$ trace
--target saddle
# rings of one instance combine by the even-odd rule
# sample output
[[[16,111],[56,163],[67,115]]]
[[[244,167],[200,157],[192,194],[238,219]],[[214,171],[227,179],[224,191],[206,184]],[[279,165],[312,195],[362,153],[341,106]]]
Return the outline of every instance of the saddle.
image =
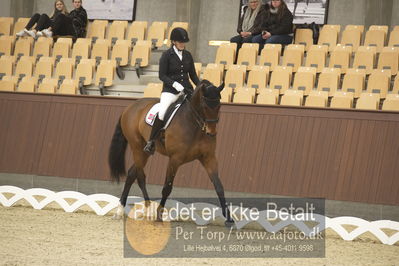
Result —
[[[164,121],[165,121],[163,129],[166,130],[170,123],[173,119],[175,115],[179,108],[183,105],[186,100],[186,95],[181,95],[176,101],[176,102],[170,105],[165,114],[165,116]],[[148,112],[145,117],[145,121],[148,125],[153,126],[153,125],[155,118],[159,111],[160,105],[160,103],[156,103],[156,104],[152,106]]]

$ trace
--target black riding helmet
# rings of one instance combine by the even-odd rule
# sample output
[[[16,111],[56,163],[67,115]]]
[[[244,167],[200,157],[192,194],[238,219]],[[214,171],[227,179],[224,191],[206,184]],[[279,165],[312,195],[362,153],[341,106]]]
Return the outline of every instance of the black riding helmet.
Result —
[[[171,33],[170,38],[171,41],[176,41],[184,43],[189,42],[189,39],[188,34],[186,30],[180,27],[176,27],[178,28],[174,28]]]

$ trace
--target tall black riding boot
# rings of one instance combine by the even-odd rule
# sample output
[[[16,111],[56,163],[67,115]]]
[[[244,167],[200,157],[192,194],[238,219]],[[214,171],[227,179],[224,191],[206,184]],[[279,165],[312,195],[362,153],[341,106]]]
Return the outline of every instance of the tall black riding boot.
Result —
[[[152,127],[152,132],[151,130],[150,138],[147,143],[143,150],[146,152],[151,155],[154,154],[155,150],[155,141],[164,125],[164,121],[160,120],[157,115],[154,122],[154,123]]]

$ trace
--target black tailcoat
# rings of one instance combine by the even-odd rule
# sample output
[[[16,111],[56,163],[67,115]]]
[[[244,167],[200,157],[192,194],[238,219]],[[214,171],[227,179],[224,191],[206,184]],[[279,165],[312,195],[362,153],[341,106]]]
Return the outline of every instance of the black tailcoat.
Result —
[[[175,94],[180,93],[171,85],[176,81],[180,83],[183,87],[189,89],[193,89],[189,79],[191,79],[195,85],[199,85],[199,79],[196,73],[193,59],[190,52],[183,50],[182,61],[175,52],[172,46],[162,54],[159,65],[159,77],[162,82],[163,80],[163,88],[162,92],[167,92]]]

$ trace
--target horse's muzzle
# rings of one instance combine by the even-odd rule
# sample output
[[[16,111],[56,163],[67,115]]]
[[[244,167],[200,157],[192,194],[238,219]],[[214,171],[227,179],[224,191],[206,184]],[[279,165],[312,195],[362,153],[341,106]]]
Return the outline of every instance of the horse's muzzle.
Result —
[[[212,137],[216,137],[217,134],[216,133],[214,134],[207,132],[206,135]]]

